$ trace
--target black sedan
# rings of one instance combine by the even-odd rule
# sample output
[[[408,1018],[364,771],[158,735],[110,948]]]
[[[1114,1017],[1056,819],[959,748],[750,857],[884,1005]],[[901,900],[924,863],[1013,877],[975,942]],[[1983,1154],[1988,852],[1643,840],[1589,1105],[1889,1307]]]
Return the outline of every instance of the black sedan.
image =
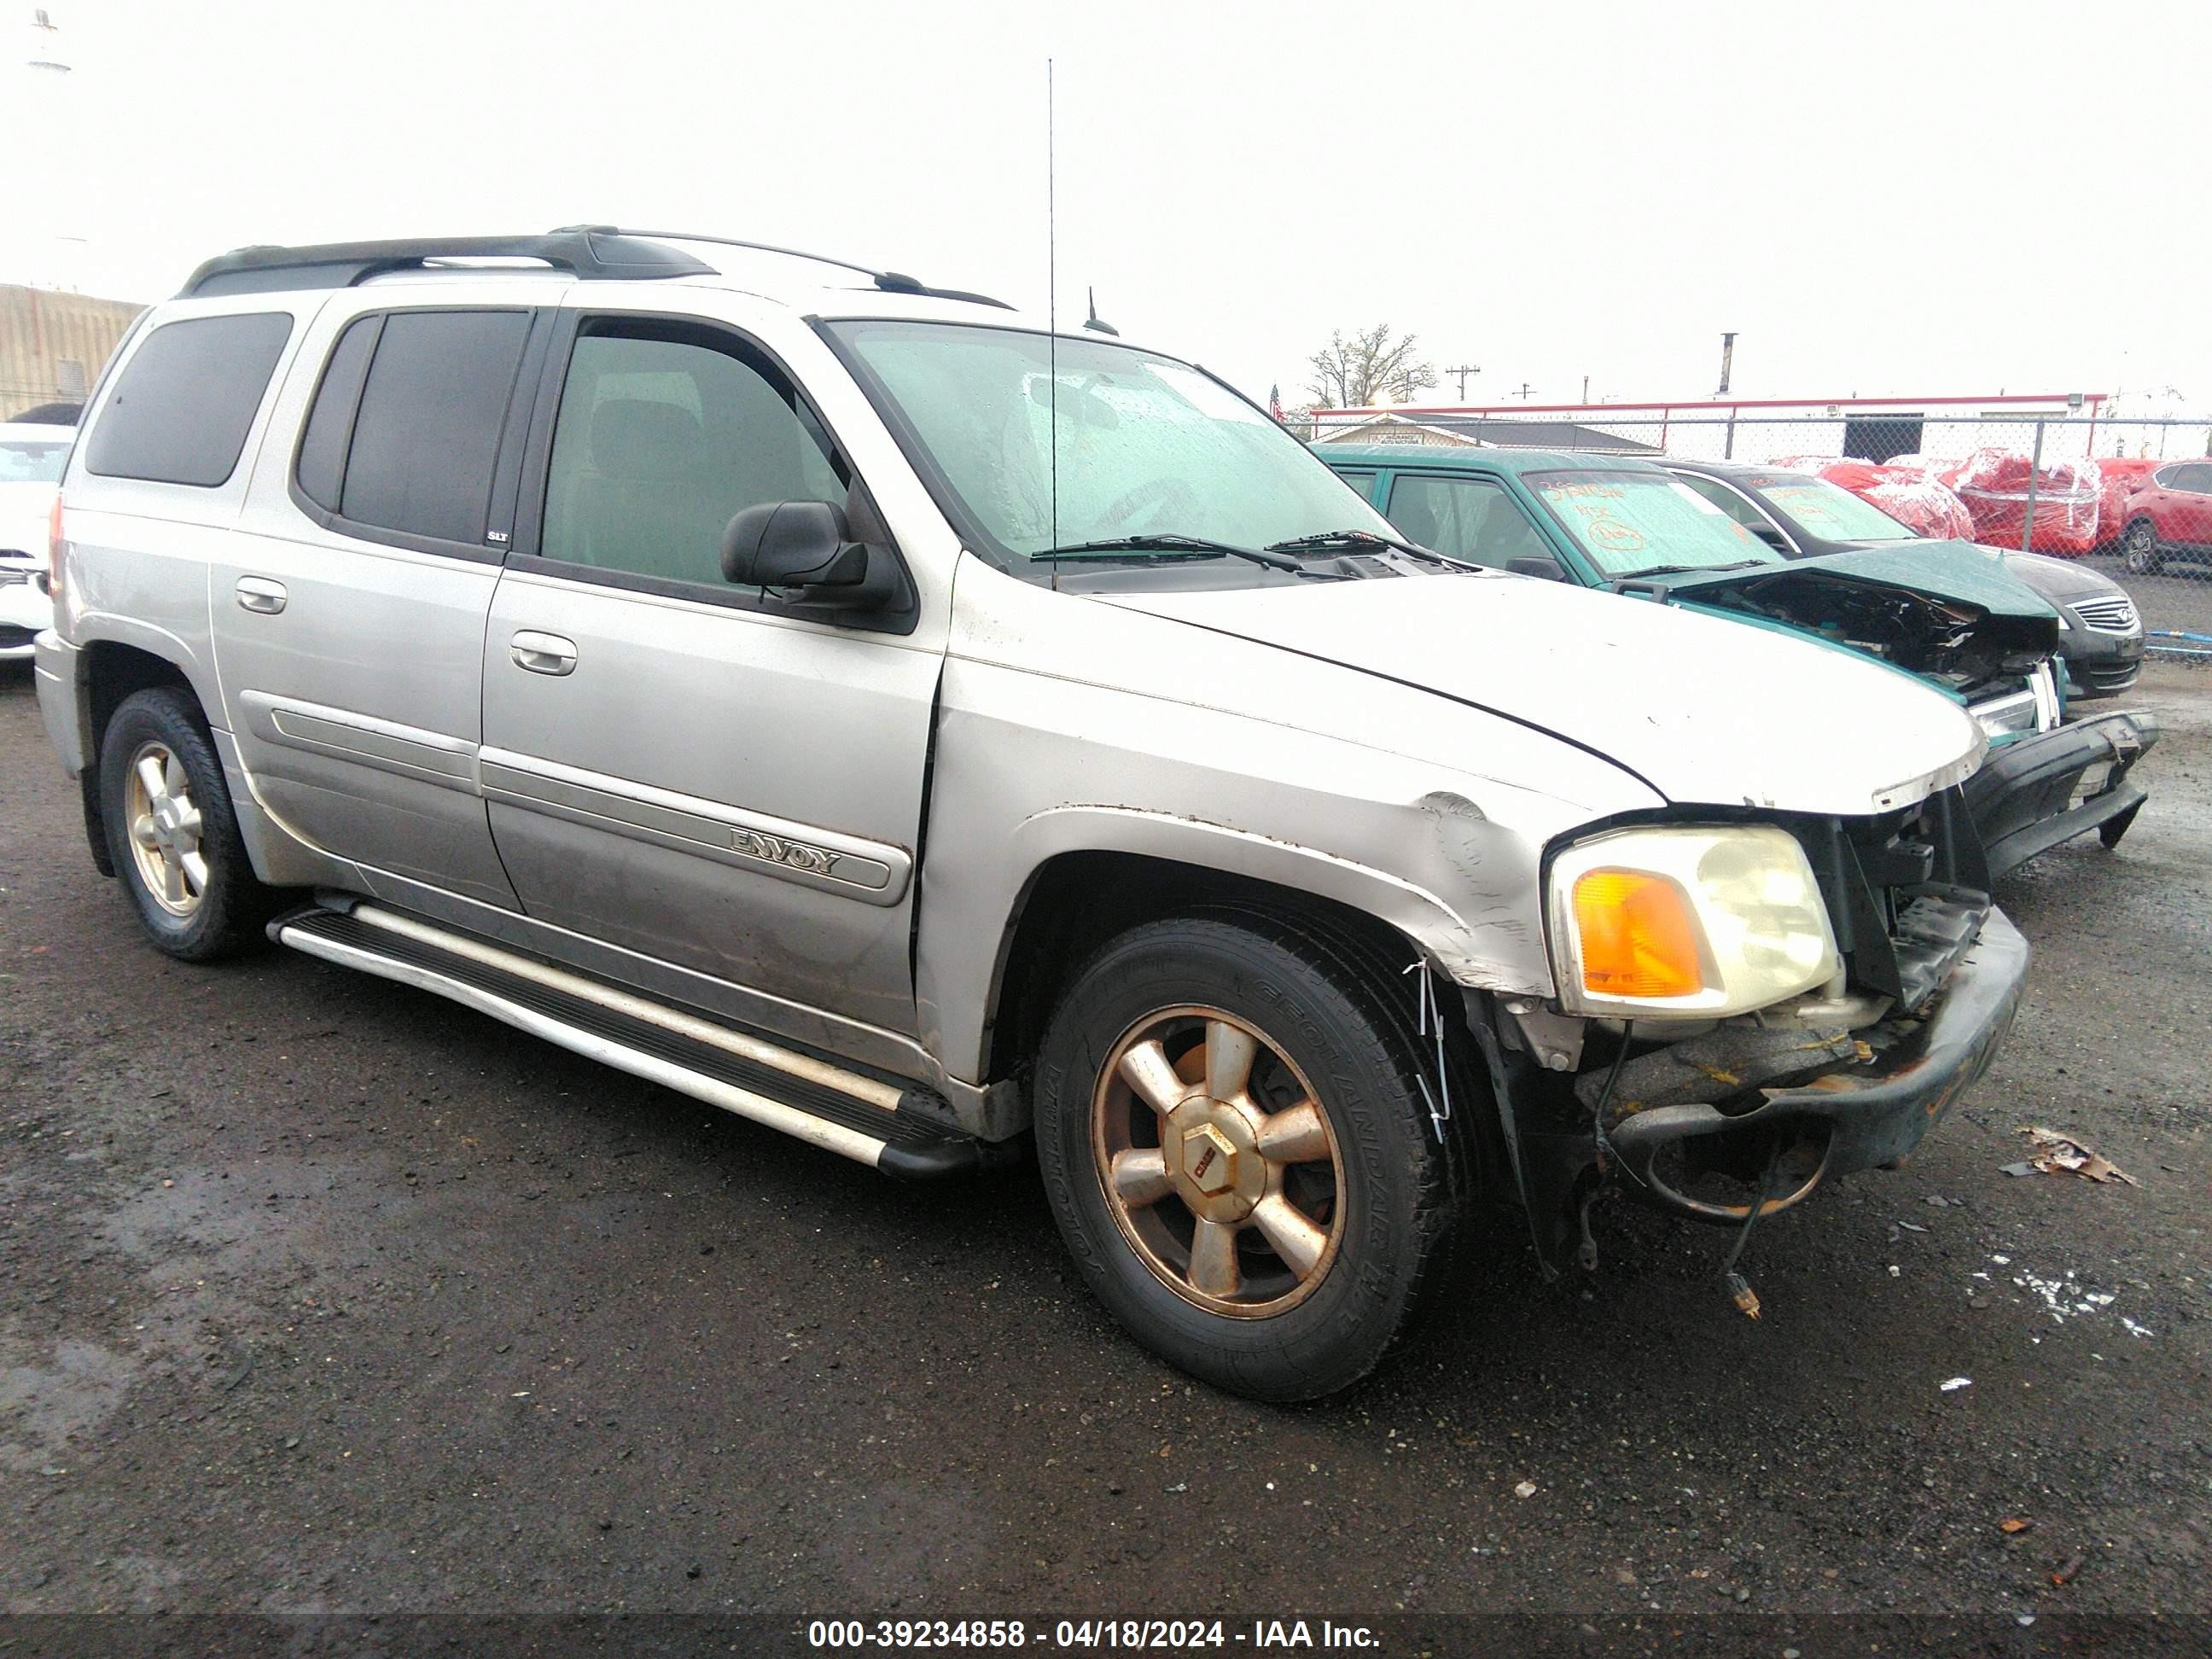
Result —
[[[1814,556],[1920,539],[1915,532],[1847,489],[1812,474],[1743,463],[1669,459],[1657,460],[1684,483],[1790,557]],[[2130,597],[2107,576],[2078,563],[2038,554],[1990,550],[2011,574],[2045,599],[2061,617],[2060,651],[2078,700],[2112,696],[2130,689],[2139,678],[2144,649],[2144,629]]]

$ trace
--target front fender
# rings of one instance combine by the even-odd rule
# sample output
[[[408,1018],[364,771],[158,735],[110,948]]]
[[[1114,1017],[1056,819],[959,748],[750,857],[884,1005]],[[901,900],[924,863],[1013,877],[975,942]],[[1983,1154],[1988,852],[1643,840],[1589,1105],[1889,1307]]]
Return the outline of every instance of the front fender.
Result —
[[[1547,976],[1529,974],[1526,961],[1508,961],[1483,948],[1480,929],[1438,894],[1371,866],[1322,849],[1187,816],[1091,803],[1056,808],[1033,815],[1010,838],[1015,861],[1035,872],[1064,854],[1090,851],[1121,852],[1249,878],[1340,902],[1386,921],[1415,942],[1443,972],[1460,982],[1547,996],[1551,988]],[[1453,811],[1453,805],[1437,800],[1431,809],[1439,816]]]
[[[1040,872],[1070,853],[1122,854],[1259,882],[1344,904],[1394,927],[1457,984],[1512,994],[1547,997],[1552,990],[1537,888],[1542,846],[1592,813],[1588,808],[1440,763],[1224,709],[1167,703],[1116,690],[954,660],[948,666],[940,708],[929,819],[921,861],[915,978],[921,1040],[952,1077],[982,1081],[1008,952]],[[1539,764],[1505,751],[1548,742],[1474,712],[1422,700],[1423,737],[1485,758],[1515,775],[1542,775]],[[1382,722],[1382,734],[1404,738],[1405,725]]]

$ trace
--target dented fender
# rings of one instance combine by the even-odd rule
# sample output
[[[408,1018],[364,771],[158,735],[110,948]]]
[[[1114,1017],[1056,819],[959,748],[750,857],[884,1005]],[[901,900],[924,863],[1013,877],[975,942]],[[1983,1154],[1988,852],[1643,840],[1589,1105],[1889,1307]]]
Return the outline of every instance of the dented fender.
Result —
[[[1540,999],[1552,992],[1539,889],[1544,847],[1559,835],[1609,815],[1662,804],[1648,786],[1618,766],[1540,731],[1401,683],[1242,639],[1210,635],[1167,618],[963,568],[956,637],[940,684],[928,814],[921,865],[915,974],[921,1041],[951,1077],[982,1082],[1006,956],[1040,874],[1062,855],[1105,851],[1231,874],[1340,902],[1387,923],[1461,986]]]

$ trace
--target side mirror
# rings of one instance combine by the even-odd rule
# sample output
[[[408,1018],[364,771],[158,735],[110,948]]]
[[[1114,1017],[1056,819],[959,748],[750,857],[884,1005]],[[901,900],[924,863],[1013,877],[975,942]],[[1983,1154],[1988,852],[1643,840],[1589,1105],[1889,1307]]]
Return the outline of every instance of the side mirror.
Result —
[[[736,586],[776,587],[857,585],[866,574],[866,549],[849,543],[844,514],[833,503],[817,501],[788,501],[759,504],[743,509],[728,522],[720,542],[720,564],[726,580]]]
[[[1506,567],[1510,573],[1562,582],[1567,579],[1565,572],[1554,560],[1547,557],[1519,556],[1510,559]]]
[[[733,585],[791,591],[782,596],[793,607],[850,611],[879,611],[897,610],[907,590],[898,561],[887,548],[853,540],[845,514],[833,503],[818,501],[789,501],[757,505],[739,511],[726,526],[720,550],[724,579]]]

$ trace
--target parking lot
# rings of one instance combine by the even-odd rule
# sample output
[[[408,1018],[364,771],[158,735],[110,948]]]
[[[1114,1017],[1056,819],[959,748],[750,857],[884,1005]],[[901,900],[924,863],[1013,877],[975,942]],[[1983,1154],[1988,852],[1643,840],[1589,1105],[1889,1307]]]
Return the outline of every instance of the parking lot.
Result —
[[[1765,1316],[1747,1322],[1720,1285],[1724,1237],[1608,1206],[1597,1275],[1543,1286],[1510,1224],[1399,1363],[1352,1395],[1295,1411],[1251,1405],[1188,1382],[1125,1340],[1076,1282],[1033,1177],[910,1189],[414,991],[287,953],[200,970],[156,956],[85,854],[75,791],[46,746],[26,669],[0,668],[0,1605],[12,1611],[682,1611],[985,1615],[1150,1607],[1164,1613],[1545,1612],[1609,1614],[2192,1613],[2212,1559],[2212,1431],[2208,1431],[2206,963],[2212,961],[2212,676],[2154,664],[2136,698],[2166,720],[2147,810],[2118,853],[2078,842],[2043,857],[1999,892],[2038,950],[2027,1004],[1996,1068],[1902,1171],[1869,1176],[1760,1226],[1746,1260]],[[2075,1133],[2141,1184],[2008,1174],[2028,1123]]]

